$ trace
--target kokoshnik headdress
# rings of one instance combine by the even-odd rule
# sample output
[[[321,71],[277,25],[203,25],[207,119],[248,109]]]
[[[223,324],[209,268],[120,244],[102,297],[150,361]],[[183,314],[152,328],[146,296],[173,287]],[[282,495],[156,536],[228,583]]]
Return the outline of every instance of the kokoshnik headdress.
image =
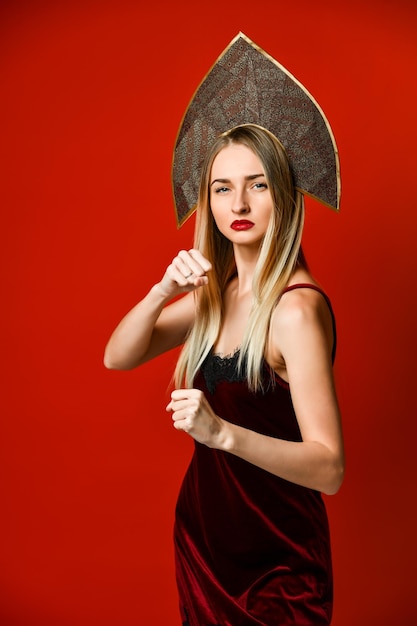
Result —
[[[220,134],[238,125],[252,123],[264,127],[279,139],[287,152],[296,188],[302,193],[313,197],[328,207],[338,210],[340,198],[340,174],[338,152],[331,128],[321,108],[304,86],[281,65],[243,34],[239,33],[231,42],[218,59],[200,85],[187,108],[179,130],[175,147],[172,174],[173,190],[177,216],[177,223],[179,228],[195,210],[198,197],[201,167],[209,147]]]

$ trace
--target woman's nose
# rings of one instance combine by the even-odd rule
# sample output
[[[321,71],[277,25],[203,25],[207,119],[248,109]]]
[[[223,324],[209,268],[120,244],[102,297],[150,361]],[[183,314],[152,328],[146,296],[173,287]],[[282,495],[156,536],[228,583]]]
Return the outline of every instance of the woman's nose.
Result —
[[[232,211],[237,214],[247,213],[250,209],[247,198],[245,192],[241,191],[236,193],[232,207]]]

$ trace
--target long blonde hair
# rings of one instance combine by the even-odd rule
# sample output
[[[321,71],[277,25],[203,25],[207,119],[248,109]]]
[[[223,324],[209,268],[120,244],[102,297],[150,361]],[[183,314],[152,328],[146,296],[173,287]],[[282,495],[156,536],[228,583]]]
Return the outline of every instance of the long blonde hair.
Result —
[[[253,124],[245,124],[231,129],[217,138],[208,153],[202,169],[198,203],[194,245],[212,264],[208,285],[196,291],[196,318],[179,358],[175,373],[176,386],[184,385],[191,388],[195,375],[217,340],[221,327],[223,311],[223,295],[228,283],[236,271],[232,243],[218,231],[211,212],[209,184],[213,161],[221,150],[232,143],[243,144],[253,151],[261,161],[275,207],[261,245],[253,280],[253,296],[252,307],[239,355],[239,368],[244,370],[250,389],[257,390],[262,388],[262,365],[268,341],[271,317],[283,290],[287,285],[297,265],[306,266],[301,249],[301,240],[304,218],[303,196],[295,189],[288,159],[284,148],[277,138],[264,128]]]

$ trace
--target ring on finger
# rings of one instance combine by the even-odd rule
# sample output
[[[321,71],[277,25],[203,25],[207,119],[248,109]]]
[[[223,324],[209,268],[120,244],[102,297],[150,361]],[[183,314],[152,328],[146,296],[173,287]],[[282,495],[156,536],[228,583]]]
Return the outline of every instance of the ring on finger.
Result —
[[[186,279],[188,279],[191,275],[192,277],[193,272],[191,272],[183,277]]]

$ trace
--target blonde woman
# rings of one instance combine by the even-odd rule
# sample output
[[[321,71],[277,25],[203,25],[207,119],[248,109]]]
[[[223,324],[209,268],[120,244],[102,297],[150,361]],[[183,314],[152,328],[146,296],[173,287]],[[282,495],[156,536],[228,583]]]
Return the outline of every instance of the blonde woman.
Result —
[[[168,408],[174,427],[195,439],[195,451],[181,488],[176,511],[175,538],[177,578],[183,626],[329,625],[332,611],[332,576],[329,531],[325,509],[320,492],[336,494],[344,476],[344,456],[340,417],[332,371],[336,340],[334,319],[329,300],[310,274],[302,254],[303,200],[294,187],[287,157],[281,143],[265,129],[249,123],[232,129],[219,137],[210,150],[202,170],[194,248],[177,254],[163,277],[117,326],[106,348],[105,363],[108,368],[130,369],[184,343],[176,371],[176,384]]]

